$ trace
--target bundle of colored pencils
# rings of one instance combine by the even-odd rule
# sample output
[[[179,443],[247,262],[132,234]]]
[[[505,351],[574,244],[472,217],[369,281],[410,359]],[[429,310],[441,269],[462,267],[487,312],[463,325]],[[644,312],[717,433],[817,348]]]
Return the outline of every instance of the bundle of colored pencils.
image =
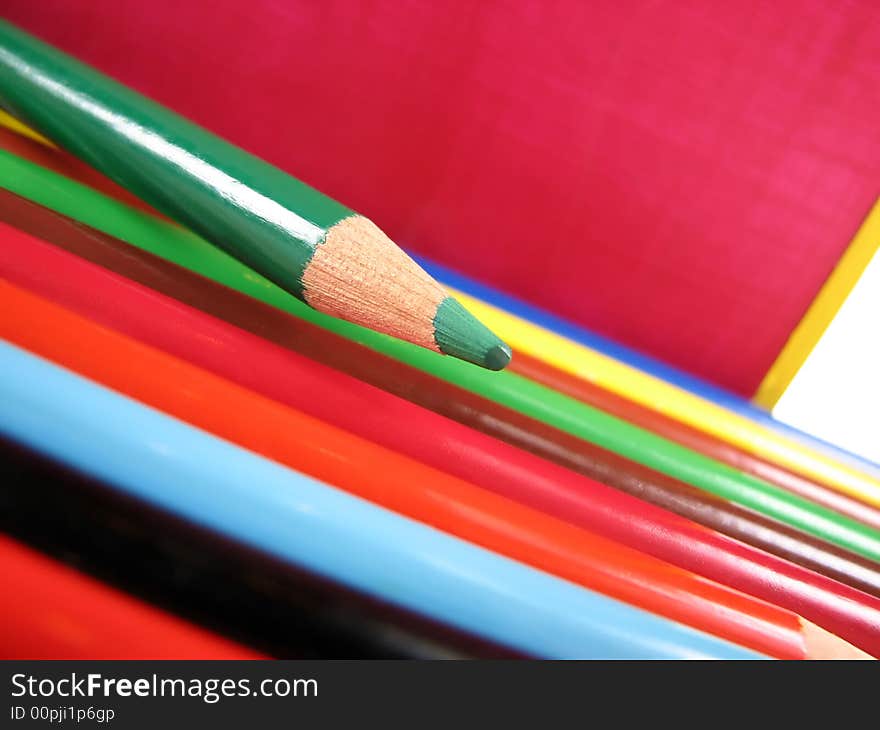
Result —
[[[4,657],[277,656],[627,658],[864,658],[880,655],[880,474],[865,463],[791,430],[739,400],[427,261],[413,261],[365,218],[6,23],[0,26],[0,185],[0,430],[5,508],[0,557],[11,585],[0,600],[0,612],[15,628],[0,648]],[[54,611],[79,631],[57,633],[46,617]],[[75,554],[80,572],[59,564]]]

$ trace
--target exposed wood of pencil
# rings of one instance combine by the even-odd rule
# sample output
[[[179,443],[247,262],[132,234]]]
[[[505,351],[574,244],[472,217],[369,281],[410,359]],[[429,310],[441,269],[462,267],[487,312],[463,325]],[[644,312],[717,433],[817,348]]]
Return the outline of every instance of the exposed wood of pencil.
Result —
[[[801,629],[806,648],[806,658],[816,660],[869,660],[874,659],[870,655],[842,640],[835,635],[801,618]]]
[[[433,437],[438,428],[428,420],[433,414],[419,408],[407,411],[372,411],[357,406],[357,399],[338,413],[348,413],[346,428],[468,480],[676,564],[798,612],[861,647],[880,653],[880,602],[869,597],[696,525],[465,427],[449,422],[441,445]],[[459,402],[463,392],[358,345],[236,293],[135,248],[12,196],[20,204],[17,223],[95,262],[191,304],[289,348],[320,359],[417,402],[440,410],[448,400]],[[491,431],[499,411],[477,399],[464,421]],[[241,368],[236,374],[240,382],[259,390],[281,382]],[[294,403],[301,390],[288,381],[286,390],[270,394]],[[346,376],[339,375],[339,382],[324,390],[328,400],[345,391]],[[389,431],[386,420],[396,416],[414,427]],[[280,366],[298,373],[293,355]]]
[[[501,369],[509,362],[510,350],[453,299],[369,220],[267,163],[234,146],[97,71],[0,19],[0,98],[5,108],[56,144],[78,156],[163,213],[185,225],[320,311],[492,369]]]
[[[7,283],[0,283],[0,303],[19,314],[14,320],[0,320],[0,330],[6,338],[64,366],[224,438],[414,518],[593,589],[762,652],[801,659],[805,645],[799,617],[533,510],[471,485],[247,390]],[[18,236],[0,226],[0,236],[27,268],[41,272],[28,283],[87,310],[89,316],[127,332],[151,320],[173,327],[177,348],[195,357],[229,327],[217,321],[211,333],[191,327],[206,317],[127,282],[114,282],[111,276],[83,262],[66,261]],[[264,348],[255,347],[239,351],[237,358],[249,369],[260,370]],[[27,277],[26,270],[3,269],[14,280]],[[388,428],[412,428],[412,424],[389,420]],[[375,392],[378,402],[391,397]],[[295,372],[285,372],[283,378],[294,378]],[[139,325],[132,319],[146,314]]]
[[[781,487],[874,528],[880,530],[880,509],[778,466],[778,465],[713,436],[598,386],[582,378],[578,378],[536,358],[517,351],[511,370],[599,409],[617,416],[733,467]]]
[[[361,216],[352,216],[341,221],[328,230],[324,243],[317,248],[303,276],[304,295],[307,302],[320,311],[368,326],[435,351],[441,351],[434,338],[433,322],[438,309],[447,295],[421,268],[401,276],[411,261],[376,225]],[[363,289],[375,289],[376,296],[363,297]]]

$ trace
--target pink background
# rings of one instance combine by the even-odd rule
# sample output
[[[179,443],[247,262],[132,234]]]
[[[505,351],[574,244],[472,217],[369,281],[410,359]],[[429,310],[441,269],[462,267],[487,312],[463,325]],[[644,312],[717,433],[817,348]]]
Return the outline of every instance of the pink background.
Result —
[[[675,1],[454,2],[241,0],[128,2],[117,0],[4,0],[3,15],[372,217],[403,245],[747,396],[752,393],[880,192],[880,4],[871,0]]]

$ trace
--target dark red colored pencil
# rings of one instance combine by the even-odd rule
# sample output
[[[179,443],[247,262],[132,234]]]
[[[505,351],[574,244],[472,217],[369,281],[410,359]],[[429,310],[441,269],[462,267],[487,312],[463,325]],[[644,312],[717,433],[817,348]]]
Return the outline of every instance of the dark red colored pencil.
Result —
[[[269,348],[274,354],[263,353],[262,361],[274,363],[272,375],[239,365],[233,344],[207,337],[205,346],[228,347],[227,357],[211,357],[213,364],[224,363],[224,377],[306,411],[299,394],[310,390],[309,381],[319,367],[321,392],[341,426],[453,474],[671,562],[792,610],[872,653],[880,653],[880,600],[750,547],[509,446],[396,399],[386,399],[381,410],[367,407],[358,399],[370,397],[371,388],[245,334],[246,346]],[[103,265],[282,345],[330,362],[436,409],[452,407],[451,415],[510,440],[534,439],[542,426],[528,419],[515,420],[501,409],[383,357],[213,283],[25,201],[14,207],[6,197],[1,207],[6,220]],[[166,326],[144,310],[137,335],[159,347]],[[550,438],[551,428],[538,439],[550,457],[564,459],[566,445]],[[325,417],[315,399],[310,399],[312,416]],[[21,276],[39,276],[39,271],[20,271]],[[435,437],[441,424],[443,438]],[[344,424],[337,419],[348,413]]]
[[[517,373],[643,428],[735,468],[769,482],[858,521],[880,530],[880,509],[790,471],[715,437],[595,385],[581,378],[577,378],[533,357],[517,352],[510,369]]]

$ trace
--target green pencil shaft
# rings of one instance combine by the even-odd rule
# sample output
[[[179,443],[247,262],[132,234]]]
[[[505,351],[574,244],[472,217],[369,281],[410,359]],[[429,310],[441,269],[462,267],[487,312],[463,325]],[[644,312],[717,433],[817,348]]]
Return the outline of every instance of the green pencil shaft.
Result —
[[[296,295],[302,297],[302,275],[328,228],[354,212],[292,177],[5,22],[0,19],[0,105],[175,220],[183,224]]]
[[[80,184],[0,150],[0,186],[254,298],[503,405],[628,458],[868,558],[880,561],[880,532],[729,467],[512,373],[491,373],[315,311],[190,232],[114,200]]]

